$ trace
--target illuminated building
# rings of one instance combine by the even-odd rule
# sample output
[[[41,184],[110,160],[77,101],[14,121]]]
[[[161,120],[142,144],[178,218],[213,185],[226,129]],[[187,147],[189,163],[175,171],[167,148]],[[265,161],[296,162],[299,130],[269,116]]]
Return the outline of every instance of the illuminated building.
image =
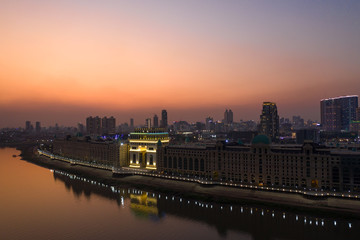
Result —
[[[358,95],[351,95],[349,96],[343,96],[334,98],[322,99],[320,103],[321,113],[321,124],[324,130],[329,131],[340,131],[342,130],[349,131],[351,121],[356,121],[356,110],[358,106]]]
[[[170,145],[166,147],[158,148],[158,171],[177,176],[187,176],[219,181],[224,181],[238,183],[250,184],[255,186],[286,187],[295,189],[300,188],[305,188],[329,190],[354,191],[360,192],[360,152],[322,147],[310,142],[306,142],[302,145],[271,145],[269,138],[264,135],[258,135],[252,141],[251,145],[229,144],[222,142],[206,145]]]
[[[276,104],[271,102],[264,102],[263,105],[262,113],[260,117],[260,133],[261,133],[269,137],[272,141],[276,141],[279,135],[279,118]]]
[[[152,126],[151,122],[151,118],[147,118],[145,121],[145,127],[147,128],[151,128]]]
[[[157,165],[156,158],[156,152],[158,145],[167,146],[169,143],[169,137],[168,133],[162,128],[137,128],[134,132],[130,133],[129,140],[130,149],[129,150],[130,161],[129,166],[135,168],[144,168],[151,169],[155,170]]]
[[[351,132],[355,132],[359,135],[357,136],[360,136],[360,121],[352,121],[350,125],[350,130]]]

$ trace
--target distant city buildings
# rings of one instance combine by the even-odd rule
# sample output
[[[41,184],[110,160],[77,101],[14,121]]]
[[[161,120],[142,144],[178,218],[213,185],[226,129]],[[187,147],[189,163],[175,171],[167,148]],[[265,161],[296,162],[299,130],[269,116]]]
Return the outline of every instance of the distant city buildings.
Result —
[[[279,136],[279,118],[276,104],[272,102],[264,102],[263,105],[262,113],[260,117],[260,133],[265,135],[269,137],[272,141],[276,141]]]
[[[162,117],[160,125],[161,128],[165,128],[165,130],[168,126],[168,119],[167,112],[166,110],[162,110],[162,112],[161,117]]]
[[[77,128],[78,132],[79,133],[83,135],[85,132],[85,128],[84,124],[80,123],[78,123],[78,128],[77,126],[78,130]]]
[[[311,141],[315,143],[319,143],[320,141],[320,137],[319,130],[315,129],[302,129],[296,131],[296,143],[298,144],[302,144],[306,141]]]
[[[145,127],[147,128],[151,128],[152,126],[151,122],[151,118],[147,118],[145,121]]]
[[[293,116],[293,122],[292,124],[294,129],[300,129],[304,128],[305,124],[305,123],[304,119],[299,116]]]
[[[223,123],[226,124],[232,124],[233,122],[233,113],[231,109],[227,110],[226,108],[226,111],[224,113],[224,118]]]
[[[87,134],[92,135],[100,135],[104,134],[106,135],[111,134],[115,134],[116,130],[116,120],[115,118],[111,116],[110,118],[106,117],[101,118],[97,116],[95,117],[94,117],[91,116],[86,119],[86,126]]]
[[[110,118],[104,117],[102,119],[102,134],[107,135],[111,134],[115,134],[116,130],[116,120],[112,115]]]
[[[215,125],[214,121],[212,117],[207,117],[205,120],[205,128],[207,131],[211,131],[215,130]]]
[[[155,114],[153,118],[153,126],[154,128],[158,128],[159,126],[159,120],[157,115]]]
[[[38,120],[35,125],[35,128],[36,134],[40,134],[41,130],[41,124]]]
[[[25,124],[25,131],[29,133],[32,132],[33,128],[33,127],[30,121],[26,121]]]
[[[321,111],[321,124],[323,129],[327,131],[342,131],[340,130],[349,131],[350,129],[350,125],[351,121],[356,121],[356,113],[358,106],[358,95],[351,95],[349,96],[344,96],[326,99],[322,99],[320,103]]]
[[[92,135],[101,135],[101,118],[97,116],[95,117],[94,117],[91,116],[86,119],[86,126],[87,134]]]

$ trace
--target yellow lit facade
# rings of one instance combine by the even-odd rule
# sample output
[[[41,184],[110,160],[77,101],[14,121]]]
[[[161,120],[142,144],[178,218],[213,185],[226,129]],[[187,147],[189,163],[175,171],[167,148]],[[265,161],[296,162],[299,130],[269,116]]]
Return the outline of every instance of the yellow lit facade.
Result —
[[[154,170],[156,170],[157,165],[156,160],[156,151],[159,143],[163,146],[167,146],[169,143],[169,135],[164,129],[160,128],[137,128],[134,132],[130,133],[129,142],[130,147],[129,152],[130,161],[129,162],[129,166],[133,168],[143,168]]]

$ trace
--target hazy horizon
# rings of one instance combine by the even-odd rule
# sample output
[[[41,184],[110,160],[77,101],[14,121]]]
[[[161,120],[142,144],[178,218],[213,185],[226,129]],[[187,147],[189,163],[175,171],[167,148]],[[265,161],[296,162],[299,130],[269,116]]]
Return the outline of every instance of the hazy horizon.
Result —
[[[57,124],[75,126],[79,121],[84,123],[87,116],[115,116],[118,124],[134,119],[136,124],[143,124],[145,119],[156,114],[160,117],[162,108],[168,110],[169,123],[177,120],[202,121],[209,116],[221,121],[225,109],[233,109],[234,121],[245,120],[259,120],[263,101],[276,102],[280,117],[301,116],[305,119],[320,120],[320,99],[348,95],[360,95],[360,1],[354,1],[273,1],[163,1],[159,0],[139,1],[92,0],[66,1],[26,0],[20,1],[5,1],[0,4],[0,127],[24,127],[25,120],[40,121],[44,127]]]

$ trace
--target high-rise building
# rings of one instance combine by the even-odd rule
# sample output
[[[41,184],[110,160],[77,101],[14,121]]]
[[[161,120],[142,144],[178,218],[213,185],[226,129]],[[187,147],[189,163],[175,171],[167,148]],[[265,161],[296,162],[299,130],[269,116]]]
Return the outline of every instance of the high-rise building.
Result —
[[[31,123],[30,121],[26,121],[25,126],[25,131],[27,132],[31,132],[32,128]]]
[[[233,122],[233,113],[231,109],[227,110],[226,108],[226,111],[224,113],[224,119],[223,123],[226,124],[232,124]]]
[[[162,113],[161,126],[159,127],[167,129],[166,128],[168,127],[168,123],[167,112],[166,110],[162,110]]]
[[[37,121],[35,126],[36,134],[40,134],[41,130],[41,123],[38,121]]]
[[[110,118],[104,117],[102,119],[102,124],[101,128],[102,130],[102,134],[115,134],[116,123],[116,119],[112,116]]]
[[[292,123],[294,128],[296,129],[300,129],[304,128],[305,123],[303,118],[302,118],[299,116],[293,116],[293,121]]]
[[[276,141],[279,135],[279,118],[276,104],[271,102],[264,102],[263,105],[262,113],[260,116],[260,133],[261,133],[267,136],[273,140],[271,141]]]
[[[212,117],[207,117],[205,120],[205,129],[209,131],[211,130],[215,130],[215,125],[214,121]]]
[[[133,128],[134,128],[134,119],[132,118],[130,118],[130,127]]]
[[[226,111],[224,113],[224,121],[223,121],[226,125],[228,122],[228,111],[226,108]]]
[[[147,129],[148,127],[150,129],[152,126],[151,122],[151,118],[147,118],[145,121],[145,125]]]
[[[158,120],[158,116],[155,114],[153,118],[153,126],[154,128],[158,128],[159,126]]]
[[[97,116],[95,117],[94,117],[91,116],[86,119],[86,124],[87,134],[97,135],[101,135],[101,118]]]
[[[233,113],[231,109],[229,109],[228,114],[228,123],[231,124],[233,123]]]
[[[340,131],[342,130],[349,131],[351,121],[356,121],[356,110],[358,107],[358,95],[350,95],[348,96],[343,96],[332,98],[322,99],[320,103],[321,113],[321,124],[323,129],[329,131]]]
[[[359,106],[356,110],[356,121],[360,121],[360,108]]]
[[[78,123],[78,131],[80,134],[84,134],[85,133],[85,129],[84,124],[80,123]]]

